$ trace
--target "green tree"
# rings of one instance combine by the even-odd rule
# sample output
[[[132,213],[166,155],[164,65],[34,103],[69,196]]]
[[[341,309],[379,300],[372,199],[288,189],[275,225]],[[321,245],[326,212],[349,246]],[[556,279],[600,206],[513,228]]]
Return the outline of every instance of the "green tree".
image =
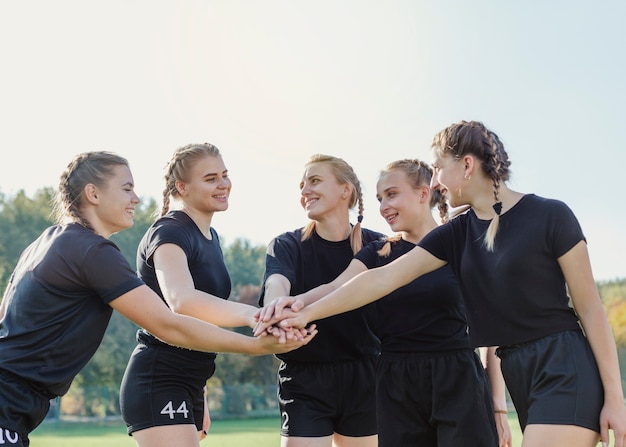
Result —
[[[248,239],[237,238],[233,243],[227,246],[224,250],[224,259],[230,273],[234,292],[239,286],[254,285],[260,285],[262,280],[264,269],[264,259],[266,248],[264,245],[253,246]]]
[[[27,197],[24,190],[20,190],[15,196],[9,198],[0,193],[0,286],[3,291],[22,251],[46,228],[52,224],[50,203],[53,193],[52,188],[45,188],[36,192],[32,199]]]

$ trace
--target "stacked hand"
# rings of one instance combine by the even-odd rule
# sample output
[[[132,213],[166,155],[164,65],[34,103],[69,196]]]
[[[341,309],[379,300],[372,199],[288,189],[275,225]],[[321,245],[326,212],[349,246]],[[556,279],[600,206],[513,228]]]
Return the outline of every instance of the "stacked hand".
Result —
[[[301,339],[307,336],[314,327],[306,327],[307,322],[303,316],[299,313],[304,307],[304,303],[300,299],[289,296],[284,296],[274,300],[262,308],[258,310],[255,316],[257,324],[254,330],[254,335],[257,336],[266,334],[275,336],[283,343],[288,340]]]

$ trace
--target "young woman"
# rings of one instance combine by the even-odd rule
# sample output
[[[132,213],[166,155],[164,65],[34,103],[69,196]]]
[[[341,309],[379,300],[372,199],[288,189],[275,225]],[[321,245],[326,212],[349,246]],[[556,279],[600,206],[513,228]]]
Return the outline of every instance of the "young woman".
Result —
[[[225,265],[217,233],[211,225],[214,213],[227,211],[231,184],[222,156],[216,146],[207,143],[187,145],[176,150],[167,166],[160,217],[147,231],[140,243],[137,254],[137,265],[139,276],[174,312],[189,315],[219,326],[233,327],[246,326],[254,327],[257,308],[249,305],[227,301],[231,291],[230,277]],[[147,330],[141,329],[137,333],[138,344],[131,356],[122,383],[120,395],[121,410],[129,432],[139,446],[175,445],[180,446],[199,446],[199,440],[206,432],[209,420],[203,391],[207,381],[214,373],[216,354],[179,348],[165,344]],[[180,201],[181,209],[170,211],[170,198]]]
[[[616,447],[626,444],[626,412],[614,340],[593,279],[585,239],[577,219],[563,202],[514,191],[507,187],[510,160],[499,138],[481,123],[462,121],[443,130],[434,137],[434,174],[431,187],[445,194],[451,207],[468,206],[468,211],[434,230],[422,239],[416,248],[386,266],[364,272],[324,298],[306,307],[296,316],[285,321],[282,325],[298,327],[308,321],[332,315],[369,303],[424,274],[448,263],[461,283],[472,341],[477,346],[497,346],[504,377],[515,406],[524,435],[523,446],[595,446],[599,439],[606,444],[609,440],[609,428],[613,429]],[[573,308],[568,305],[570,296]]]
[[[171,312],[153,291],[140,280],[117,248],[108,238],[114,233],[132,226],[134,208],[140,202],[134,191],[133,177],[125,159],[109,152],[86,152],[75,157],[61,176],[56,199],[56,211],[58,224],[49,228],[23,252],[10,279],[0,307],[0,431],[3,443],[13,446],[29,446],[28,436],[44,419],[49,408],[49,400],[67,392],[73,379],[97,350],[114,309],[168,343],[200,351],[228,351],[253,354],[268,354],[296,348],[308,342],[310,337],[281,344],[273,337],[253,338],[222,329],[196,319]]]
[[[286,447],[325,447],[333,445],[347,447],[373,447],[377,446],[374,391],[374,365],[379,353],[379,341],[373,333],[368,322],[372,307],[317,321],[319,332],[315,343],[296,355],[278,356],[282,361],[278,371],[279,401],[281,416],[281,446]],[[363,209],[360,183],[352,168],[342,159],[325,155],[314,155],[307,163],[300,185],[302,206],[311,220],[306,227],[279,235],[268,246],[261,305],[282,296],[299,294],[332,280],[348,266],[354,254],[363,246],[384,236],[360,227]],[[359,204],[359,224],[350,225],[349,210]]]
[[[376,395],[379,447],[414,446],[432,447],[458,445],[482,447],[499,445],[488,379],[478,355],[471,349],[460,289],[451,267],[445,266],[417,279],[375,302],[378,324],[376,330],[381,342],[381,355],[376,372]],[[343,273],[335,280],[298,296],[281,298],[261,316],[269,320],[275,312],[279,316],[285,305],[297,310],[321,297],[365,270],[388,264],[412,249],[423,237],[438,226],[430,210],[437,205],[443,221],[447,215],[445,197],[429,187],[433,171],[422,161],[405,159],[392,162],[381,172],[377,185],[377,197],[380,203],[380,213],[396,236],[373,242],[361,250]],[[503,393],[497,396],[496,408],[503,447],[510,444],[511,439],[505,412],[506,404]]]

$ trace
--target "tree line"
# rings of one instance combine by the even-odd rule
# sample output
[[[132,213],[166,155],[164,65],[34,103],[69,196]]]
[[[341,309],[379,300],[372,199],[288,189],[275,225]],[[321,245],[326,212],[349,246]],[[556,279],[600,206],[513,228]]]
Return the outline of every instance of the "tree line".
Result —
[[[21,252],[47,227],[52,225],[51,208],[52,188],[43,188],[34,193],[33,197],[28,197],[23,190],[10,197],[0,192],[0,287],[4,290]],[[102,387],[118,388],[128,359],[135,344],[135,333],[137,328],[133,323],[114,312],[100,349],[75,380],[73,386],[87,389]],[[246,238],[239,238],[222,247],[233,285],[231,299],[256,306],[264,268],[265,246],[253,246]],[[243,384],[270,385],[275,383],[278,361],[272,356],[251,356],[232,354],[220,354],[217,359],[216,373],[209,381],[209,386],[225,386]],[[618,345],[623,378],[626,374],[626,278],[597,283]],[[136,267],[136,249],[141,238],[154,219],[157,206],[155,199],[144,201],[135,209],[134,226],[110,237],[120,249],[132,267]],[[251,330],[247,328],[235,328],[239,332],[251,334]]]

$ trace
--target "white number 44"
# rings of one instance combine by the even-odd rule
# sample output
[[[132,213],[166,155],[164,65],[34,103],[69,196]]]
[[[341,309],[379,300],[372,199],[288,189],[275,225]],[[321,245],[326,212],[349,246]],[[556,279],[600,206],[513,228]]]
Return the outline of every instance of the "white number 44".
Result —
[[[172,401],[169,401],[166,405],[159,413],[169,415],[170,419],[174,420],[175,414],[183,414],[185,419],[189,418],[188,417],[189,411],[186,406],[186,402],[184,400],[175,411]]]

